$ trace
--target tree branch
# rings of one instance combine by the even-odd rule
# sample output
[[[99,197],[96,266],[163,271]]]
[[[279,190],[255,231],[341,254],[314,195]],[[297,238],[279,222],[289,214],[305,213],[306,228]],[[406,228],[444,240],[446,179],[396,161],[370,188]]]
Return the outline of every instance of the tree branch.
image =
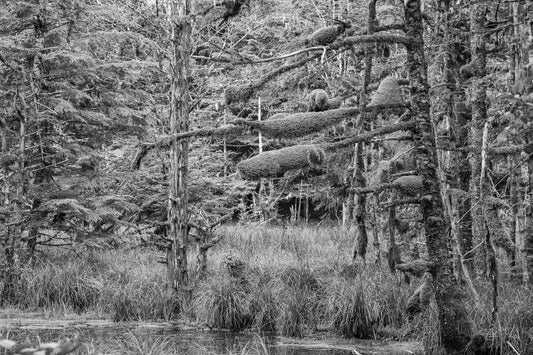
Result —
[[[341,41],[345,45],[350,46],[355,44],[379,42],[380,43],[398,43],[410,46],[411,45],[416,44],[414,40],[408,36],[395,34],[386,34],[376,33],[378,34],[366,35],[352,36],[348,37]]]
[[[402,122],[395,124],[390,125],[368,132],[342,140],[338,142],[326,144],[322,147],[327,151],[336,151],[334,150],[350,147],[355,143],[366,142],[370,141],[373,137],[386,134],[392,133],[397,131],[408,130],[413,129],[418,123],[415,121],[409,121],[405,122]]]

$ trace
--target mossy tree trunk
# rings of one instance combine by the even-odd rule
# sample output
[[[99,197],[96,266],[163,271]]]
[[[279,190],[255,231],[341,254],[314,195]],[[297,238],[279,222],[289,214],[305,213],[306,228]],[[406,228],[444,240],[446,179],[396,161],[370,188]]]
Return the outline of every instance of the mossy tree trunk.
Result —
[[[508,158],[509,164],[508,164],[511,170],[510,183],[510,202],[511,206],[510,221],[510,239],[514,246],[518,246],[517,233],[518,225],[517,221],[518,217],[519,191],[519,182],[520,176],[516,164],[521,160],[514,156],[513,156]],[[520,280],[521,273],[519,264],[517,261],[517,248],[513,248],[509,260],[511,272],[511,279],[516,280]]]
[[[354,250],[353,257],[354,261],[358,256],[364,260],[366,255],[366,251],[368,243],[368,235],[366,227],[366,194],[357,194],[355,197],[355,205],[354,217],[356,225],[357,234],[356,241],[356,249]],[[365,165],[364,162],[364,143],[357,143],[355,151],[355,158],[354,185],[361,188],[366,187],[366,181],[363,174]],[[361,98],[361,104],[364,108],[368,101],[368,88],[371,78],[372,63],[373,55],[368,44],[365,59],[363,88]],[[373,34],[376,21],[376,0],[368,0],[369,11],[368,18],[368,26],[367,30],[368,34]],[[369,127],[367,116],[363,110],[360,115],[361,119],[361,125],[363,130],[367,131]]]
[[[471,26],[470,37],[471,61],[469,70],[473,75],[471,83],[471,102],[472,118],[470,136],[470,146],[476,150],[481,149],[483,127],[487,118],[486,95],[486,85],[484,77],[486,76],[486,56],[485,31],[485,20],[487,4],[485,0],[473,0],[470,4],[470,22]],[[477,153],[470,155],[471,175],[470,185],[472,225],[473,241],[475,245],[479,245],[476,250],[475,257],[475,263],[480,275],[486,277],[487,270],[486,255],[486,247],[484,240],[486,234],[484,220],[482,204],[480,197],[482,194],[480,182],[481,163],[481,155]]]
[[[455,188],[464,191],[469,191],[471,173],[468,158],[468,151],[464,148],[468,147],[468,128],[472,113],[466,107],[467,96],[460,75],[460,67],[465,64],[466,53],[467,49],[462,45],[456,45],[462,42],[453,26],[459,19],[458,13],[450,12],[450,3],[442,5],[440,12],[444,26],[443,34],[445,43],[443,54],[444,58],[443,81],[446,86],[447,101],[445,105],[446,118],[448,122],[448,137],[453,151],[446,152],[447,157],[445,169],[446,173],[446,180],[451,188]],[[453,220],[452,228],[455,238],[459,261],[459,274],[463,273],[467,279],[474,275],[472,232],[472,220],[470,210],[470,198],[457,198],[448,206],[450,216]]]
[[[528,223],[524,243],[524,254],[526,261],[527,274],[529,283],[533,285],[533,199],[530,195],[529,204],[526,210]],[[529,191],[533,190],[533,150],[527,152],[529,155],[528,164],[528,175]],[[533,110],[529,110],[529,119],[533,121]],[[528,143],[533,144],[533,139],[531,137]],[[529,132],[529,137],[532,136],[533,132]]]
[[[188,194],[187,185],[189,138],[177,141],[173,140],[170,147],[169,197],[168,220],[169,235],[171,242],[167,254],[167,269],[169,285],[176,291],[181,291],[187,288],[188,284],[187,256],[188,224]],[[170,0],[169,9],[169,20],[172,39],[172,55],[170,129],[171,134],[189,131],[189,98],[188,83],[190,75],[190,66],[189,61],[191,46],[190,0],[182,0],[178,1]]]
[[[413,118],[418,121],[417,128],[413,131],[416,150],[416,167],[419,175],[423,178],[425,191],[421,199],[421,210],[425,229],[427,250],[430,258],[436,264],[433,273],[433,285],[438,313],[441,343],[447,354],[457,354],[463,350],[471,338],[472,330],[465,303],[463,291],[454,278],[452,259],[448,248],[451,242],[447,227],[447,222],[440,190],[440,184],[437,173],[437,157],[434,133],[430,116],[429,89],[427,74],[427,64],[424,51],[422,16],[420,8],[420,0],[406,0],[405,5],[405,14],[406,34],[415,41],[412,45],[407,45],[407,61],[410,83],[410,100]]]

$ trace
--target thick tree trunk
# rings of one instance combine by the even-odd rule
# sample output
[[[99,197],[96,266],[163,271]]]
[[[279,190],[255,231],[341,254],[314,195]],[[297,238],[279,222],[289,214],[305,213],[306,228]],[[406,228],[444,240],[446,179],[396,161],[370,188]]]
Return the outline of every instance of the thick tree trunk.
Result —
[[[407,61],[410,83],[410,99],[413,118],[418,121],[418,126],[414,131],[414,138],[416,149],[416,165],[418,173],[424,180],[425,192],[421,199],[421,208],[426,236],[426,244],[429,256],[435,264],[433,272],[433,286],[438,313],[441,343],[447,354],[461,353],[471,338],[472,330],[465,303],[464,293],[454,278],[452,259],[449,250],[451,243],[450,236],[447,230],[447,222],[441,195],[437,167],[437,157],[434,133],[430,116],[429,93],[427,74],[427,65],[424,50],[422,19],[420,8],[420,0],[406,0],[405,5],[405,16],[406,32],[409,37],[415,40],[414,44],[407,46]]]
[[[168,221],[171,244],[167,253],[167,270],[169,283],[174,290],[183,290],[187,288],[188,282],[187,257],[188,223],[188,197],[187,184],[189,139],[183,139],[178,142],[173,140],[170,149],[169,197]],[[170,4],[170,19],[172,35],[172,69],[170,131],[171,134],[189,131],[189,101],[188,81],[190,74],[189,60],[191,45],[190,0],[176,1],[172,0]]]

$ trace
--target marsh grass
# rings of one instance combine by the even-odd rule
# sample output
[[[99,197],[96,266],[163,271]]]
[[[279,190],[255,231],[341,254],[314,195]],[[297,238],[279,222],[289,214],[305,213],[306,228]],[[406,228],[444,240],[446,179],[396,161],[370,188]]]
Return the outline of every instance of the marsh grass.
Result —
[[[374,338],[384,336],[396,339],[417,339],[424,342],[428,354],[439,354],[436,308],[432,302],[429,308],[408,323],[405,311],[407,299],[422,281],[416,279],[407,285],[399,276],[391,275],[387,268],[373,263],[353,263],[351,259],[355,234],[353,230],[331,226],[325,227],[237,225],[221,227],[219,231],[225,235],[221,242],[209,251],[207,278],[195,282],[192,301],[176,299],[166,286],[166,266],[156,263],[159,252],[150,249],[82,250],[75,253],[50,249],[41,254],[33,266],[23,269],[15,305],[23,309],[58,312],[93,312],[118,321],[145,321],[168,320],[180,317],[217,328],[271,332],[291,336],[305,336],[315,331],[329,330],[348,337]],[[530,286],[515,284],[503,279],[500,283],[498,323],[491,325],[490,285],[476,281],[476,287],[482,298],[480,305],[468,304],[475,333],[484,335],[491,347],[497,347],[505,353],[533,354],[533,293]],[[243,277],[231,277],[223,265],[229,253],[244,262]],[[195,255],[193,251],[189,254],[192,279],[194,277]],[[372,248],[366,260],[375,260]]]

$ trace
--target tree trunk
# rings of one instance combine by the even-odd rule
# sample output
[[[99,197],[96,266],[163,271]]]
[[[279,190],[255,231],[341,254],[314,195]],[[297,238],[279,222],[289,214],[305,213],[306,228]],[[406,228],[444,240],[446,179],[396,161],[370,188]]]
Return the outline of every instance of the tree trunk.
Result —
[[[364,260],[366,255],[366,251],[368,242],[368,234],[366,228],[366,194],[359,194],[355,196],[356,202],[356,208],[354,212],[354,217],[356,225],[357,235],[356,239],[357,241],[353,256],[354,261],[357,255]],[[364,176],[364,143],[357,143],[355,151],[355,170],[354,178],[355,186],[362,188],[366,187],[366,182]],[[367,47],[367,52],[365,58],[365,64],[363,88],[361,98],[361,106],[365,107],[367,103],[368,92],[368,88],[371,79],[372,61],[372,52]],[[376,17],[376,0],[369,0],[368,26],[367,31],[369,35],[374,32]],[[369,125],[365,112],[363,110],[360,115],[361,119],[361,126],[364,131],[368,131]]]
[[[477,150],[481,148],[483,126],[487,119],[486,94],[486,85],[484,77],[486,76],[486,62],[485,27],[486,5],[485,0],[473,0],[470,4],[471,39],[470,44],[472,57],[469,70],[473,74],[471,85],[471,99],[472,121],[470,136],[470,146]],[[481,161],[480,154],[470,154],[471,174],[470,192],[471,198],[472,230],[474,243],[477,247],[476,252],[476,265],[480,275],[486,277],[487,270],[486,257],[486,247],[484,240],[486,234],[482,206],[483,201],[480,200],[482,186],[479,185],[481,168]]]
[[[451,244],[450,235],[447,230],[447,222],[441,195],[437,167],[437,157],[434,133],[430,116],[429,93],[427,74],[427,63],[425,58],[422,19],[420,7],[420,0],[406,0],[405,5],[405,14],[406,34],[414,40],[413,44],[407,46],[407,61],[410,83],[410,100],[413,119],[418,120],[418,125],[414,132],[414,138],[416,149],[416,167],[419,175],[423,178],[425,191],[421,199],[421,209],[426,235],[426,243],[429,256],[435,264],[433,272],[433,286],[438,313],[441,343],[447,354],[461,353],[471,338],[472,330],[465,303],[463,291],[454,278],[452,259],[448,248]]]
[[[510,266],[512,280],[520,280],[521,270],[519,263],[517,263],[517,249],[518,245],[517,234],[518,225],[517,221],[518,217],[519,189],[519,181],[520,177],[518,169],[515,165],[521,160],[513,156],[508,158],[509,164],[508,164],[511,170],[510,183],[510,202],[511,206],[510,223],[510,239],[515,247],[511,253],[509,262]],[[520,167],[521,163],[517,166]]]
[[[172,141],[170,148],[169,197],[168,222],[171,244],[167,253],[167,270],[169,283],[174,290],[186,290],[188,283],[187,256],[188,224],[188,198],[187,183],[189,139],[183,139],[178,142]],[[189,101],[188,80],[190,76],[190,67],[189,60],[191,44],[190,0],[171,1],[169,15],[172,37],[172,67],[170,129],[170,134],[189,131]]]
[[[526,262],[527,274],[529,283],[533,285],[533,198],[531,198],[531,192],[533,188],[533,150],[529,152],[528,167],[528,181],[530,196],[529,201],[529,205],[527,210],[528,224],[524,244],[524,254]],[[530,138],[529,144],[533,143]],[[532,133],[528,133],[531,138]]]

